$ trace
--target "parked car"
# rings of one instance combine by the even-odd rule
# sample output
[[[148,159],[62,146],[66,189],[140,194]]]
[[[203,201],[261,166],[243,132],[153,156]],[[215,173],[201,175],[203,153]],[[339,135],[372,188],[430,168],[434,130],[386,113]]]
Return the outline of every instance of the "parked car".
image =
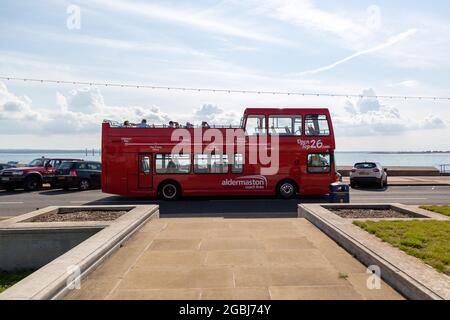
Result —
[[[383,189],[388,184],[388,180],[387,169],[382,167],[380,163],[368,162],[362,162],[355,164],[350,173],[350,184],[352,188],[355,188],[356,186],[373,184]]]
[[[66,190],[73,188],[77,188],[82,191],[101,187],[101,163],[92,161],[67,161],[62,163],[56,171],[53,184],[57,187],[61,187]]]
[[[54,174],[57,167],[64,161],[83,161],[80,159],[50,158],[43,157],[32,160],[26,167],[10,168],[3,170],[0,174],[0,187],[7,190],[12,190],[22,188],[28,191],[34,191],[40,189],[44,183],[48,183],[52,184],[54,180]]]
[[[9,164],[0,163],[0,171],[2,171],[2,170],[14,167],[15,166],[13,166]]]

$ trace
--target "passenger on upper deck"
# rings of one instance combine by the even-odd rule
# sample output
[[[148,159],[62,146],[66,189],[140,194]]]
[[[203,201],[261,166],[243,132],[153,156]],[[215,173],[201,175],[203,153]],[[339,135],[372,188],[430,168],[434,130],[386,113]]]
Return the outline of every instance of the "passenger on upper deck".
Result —
[[[202,128],[210,128],[210,125],[205,121],[203,121],[202,124]]]
[[[136,126],[139,128],[146,128],[148,127],[146,119],[142,119],[141,123],[138,125]]]
[[[123,127],[132,127],[132,126],[128,120],[125,120],[123,124]]]

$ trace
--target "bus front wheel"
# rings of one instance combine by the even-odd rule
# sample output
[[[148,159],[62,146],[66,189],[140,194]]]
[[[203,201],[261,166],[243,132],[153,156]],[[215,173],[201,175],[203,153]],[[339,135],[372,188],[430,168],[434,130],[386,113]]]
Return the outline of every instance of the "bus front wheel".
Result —
[[[280,198],[285,199],[293,199],[296,194],[296,187],[294,183],[290,181],[283,181],[278,184],[277,193]]]
[[[181,193],[180,188],[176,183],[172,182],[165,182],[160,188],[160,197],[165,200],[170,201],[175,200],[179,198]]]

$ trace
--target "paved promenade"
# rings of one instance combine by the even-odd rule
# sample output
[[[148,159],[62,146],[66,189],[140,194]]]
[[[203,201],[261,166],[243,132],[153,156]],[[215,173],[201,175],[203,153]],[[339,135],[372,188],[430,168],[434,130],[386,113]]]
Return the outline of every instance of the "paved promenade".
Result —
[[[366,268],[306,220],[298,218],[280,219],[171,218],[163,218],[148,223],[140,230],[120,249],[82,282],[81,289],[72,291],[66,298],[71,299],[335,299],[403,299],[400,295],[383,282],[380,290],[369,290],[366,285],[367,277]]]

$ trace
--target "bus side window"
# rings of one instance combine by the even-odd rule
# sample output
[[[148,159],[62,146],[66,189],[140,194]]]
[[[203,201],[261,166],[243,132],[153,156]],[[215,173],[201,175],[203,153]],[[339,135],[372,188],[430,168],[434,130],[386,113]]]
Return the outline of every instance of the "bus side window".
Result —
[[[141,172],[145,174],[145,175],[149,175],[150,173],[150,158],[147,156],[142,156],[141,159]]]
[[[158,174],[189,174],[191,171],[191,155],[187,154],[156,154],[155,163],[155,172]]]
[[[233,162],[231,171],[236,174],[238,173],[242,173],[243,171],[243,155],[241,154],[234,154],[234,160]]]
[[[212,155],[204,154],[194,154],[194,173],[228,173],[228,159],[227,155],[222,155],[216,154]]]
[[[260,115],[260,116],[253,115],[249,115],[247,118],[246,122],[246,126],[245,130],[247,135],[258,135],[265,134],[266,132],[266,127],[265,116]]]
[[[269,124],[270,134],[277,134],[281,136],[301,136],[301,129],[302,120],[301,116],[295,116],[273,115],[269,115]]]
[[[305,134],[308,136],[328,136],[330,133],[327,116],[325,115],[306,115],[305,120]]]
[[[330,163],[331,159],[330,154],[326,153],[321,153],[323,154],[308,154],[307,165],[307,169],[308,173],[329,173],[330,171]]]

